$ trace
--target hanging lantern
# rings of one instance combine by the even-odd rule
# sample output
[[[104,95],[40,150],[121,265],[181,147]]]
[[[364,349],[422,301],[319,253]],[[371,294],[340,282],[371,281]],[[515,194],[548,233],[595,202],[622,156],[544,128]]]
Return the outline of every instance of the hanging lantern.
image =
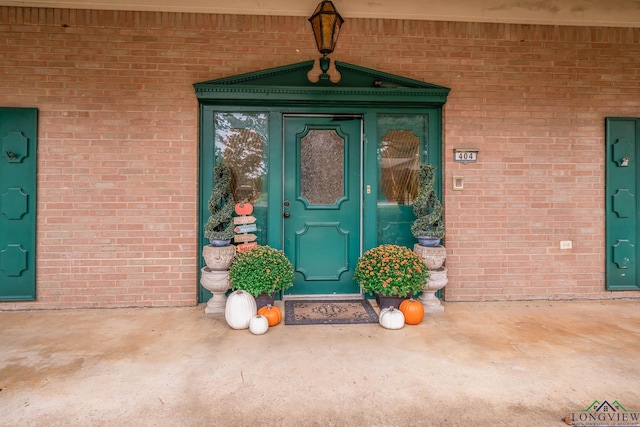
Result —
[[[333,52],[336,46],[341,26],[344,20],[338,12],[332,2],[328,0],[323,0],[316,8],[309,20],[311,24],[316,42],[318,50],[324,57]]]

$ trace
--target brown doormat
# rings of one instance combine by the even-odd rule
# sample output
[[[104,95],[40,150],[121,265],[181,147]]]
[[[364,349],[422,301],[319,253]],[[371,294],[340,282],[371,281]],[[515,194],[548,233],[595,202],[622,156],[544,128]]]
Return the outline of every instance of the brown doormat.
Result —
[[[360,300],[293,300],[285,301],[285,325],[335,324],[353,324],[374,323],[378,323],[378,315],[367,299]]]

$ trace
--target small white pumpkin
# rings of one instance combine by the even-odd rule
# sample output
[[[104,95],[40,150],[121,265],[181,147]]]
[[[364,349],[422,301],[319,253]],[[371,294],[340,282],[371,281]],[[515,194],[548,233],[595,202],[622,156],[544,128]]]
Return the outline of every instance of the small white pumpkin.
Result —
[[[263,315],[257,314],[251,318],[250,322],[249,327],[250,332],[255,335],[261,335],[267,332],[269,327],[268,323],[268,319]]]
[[[238,290],[233,292],[228,296],[225,309],[225,320],[232,329],[245,329],[249,328],[251,318],[257,314],[257,309],[255,299],[252,295],[241,290]]]
[[[393,307],[389,307],[381,310],[379,317],[379,322],[382,327],[393,330],[400,329],[404,326],[405,322],[404,315],[401,311],[396,309]]]

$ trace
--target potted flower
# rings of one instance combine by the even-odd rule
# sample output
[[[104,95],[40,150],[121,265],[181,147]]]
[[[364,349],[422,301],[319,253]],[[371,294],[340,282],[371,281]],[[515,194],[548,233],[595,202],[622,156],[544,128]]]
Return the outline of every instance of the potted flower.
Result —
[[[410,249],[399,245],[384,244],[366,251],[359,259],[355,271],[354,278],[361,286],[363,290],[376,296],[380,307],[393,306],[397,309],[401,301],[421,291],[428,277],[428,272],[421,258]],[[392,300],[386,299],[392,296]]]
[[[229,278],[230,288],[234,290],[242,290],[255,297],[258,308],[269,304],[273,304],[275,292],[284,290],[293,285],[294,274],[292,264],[281,251],[268,246],[259,246],[238,253],[229,270]]]
[[[208,204],[210,215],[204,227],[205,231],[205,235],[213,246],[225,246],[229,244],[234,234],[234,230],[233,215],[235,203],[230,188],[230,169],[223,163],[219,163],[214,170],[214,186]]]
[[[411,227],[411,232],[418,240],[420,245],[427,246],[438,246],[441,240],[445,235],[445,227],[442,221],[442,206],[436,195],[434,188],[435,178],[435,166],[427,164],[420,164],[418,179],[419,183],[419,193],[413,203],[413,208],[416,218]]]

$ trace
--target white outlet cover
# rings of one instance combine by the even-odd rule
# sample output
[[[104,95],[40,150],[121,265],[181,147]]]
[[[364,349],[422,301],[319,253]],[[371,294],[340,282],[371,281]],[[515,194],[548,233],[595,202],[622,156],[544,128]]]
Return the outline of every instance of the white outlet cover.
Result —
[[[566,241],[560,241],[560,249],[572,249],[572,241],[568,240]]]

